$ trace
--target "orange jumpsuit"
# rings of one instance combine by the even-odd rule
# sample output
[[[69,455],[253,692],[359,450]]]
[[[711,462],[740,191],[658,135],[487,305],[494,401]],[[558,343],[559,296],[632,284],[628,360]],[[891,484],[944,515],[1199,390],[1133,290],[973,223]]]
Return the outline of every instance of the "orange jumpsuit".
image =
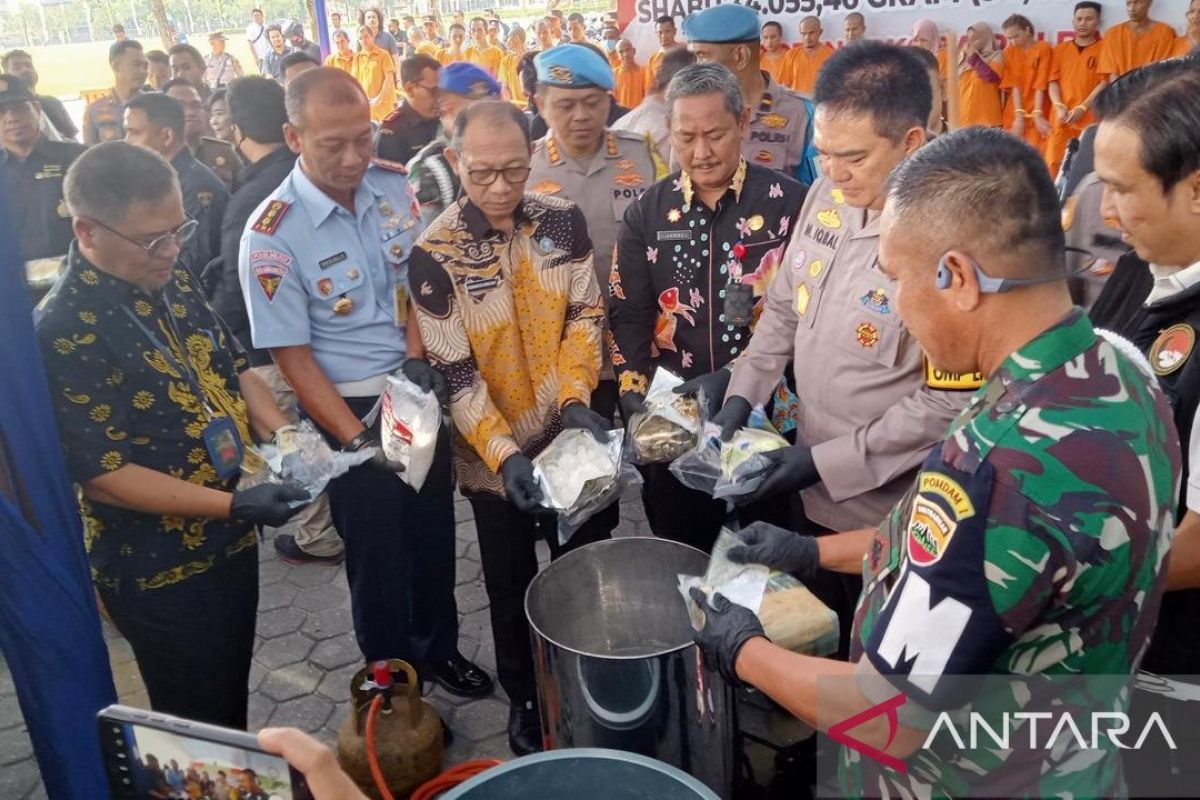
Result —
[[[335,51],[328,56],[324,62],[324,66],[336,68],[352,74],[354,71],[355,53],[351,52],[344,57]]]
[[[1198,48],[1200,48],[1200,44],[1194,43],[1187,35],[1176,38],[1174,48],[1169,57],[1182,57],[1188,55]]]
[[[631,69],[619,65],[613,70],[614,80],[614,95],[618,104],[627,108],[632,109],[638,106],[646,94],[645,71],[643,67],[634,65]]]
[[[522,86],[518,69],[520,60],[524,54],[520,55],[511,52],[504,55],[500,65],[498,80],[506,91],[508,99],[524,110],[528,104],[528,99]]]
[[[645,92],[650,92],[653,88],[665,51],[661,48],[651,55],[644,69],[645,77]]]
[[[1081,46],[1072,41],[1062,42],[1054,48],[1048,81],[1058,83],[1062,103],[1068,111],[1085,102],[1102,79],[1098,70],[1105,43],[1099,39],[1090,45]],[[1090,110],[1079,120],[1069,125],[1060,122],[1058,110],[1052,109],[1051,115],[1052,131],[1046,142],[1044,156],[1052,175],[1057,175],[1069,141],[1081,135],[1084,129],[1094,122],[1094,116]]]
[[[1003,82],[1005,68],[1002,55],[998,52],[987,64],[1000,78],[1000,83],[988,83],[973,69],[959,70],[959,117],[961,127],[972,126],[999,127],[1003,125],[1003,116],[1000,86]]]
[[[1036,41],[1027,48],[1010,45],[1003,50],[1004,75],[1000,87],[1010,92],[1003,108],[1003,127],[1010,131],[1018,115],[1012,90],[1020,90],[1022,109],[1027,113],[1022,139],[1040,151],[1044,148],[1045,137],[1037,129],[1032,115],[1036,93],[1047,89],[1053,52],[1051,46],[1043,41]],[[1049,102],[1043,97],[1043,103],[1037,110],[1041,112],[1042,118],[1049,122]]]
[[[381,121],[395,110],[396,99],[395,63],[389,52],[379,47],[358,52],[355,57],[352,73],[371,100],[371,115],[373,120]]]
[[[784,70],[784,84],[807,96],[811,97],[821,66],[835,52],[826,42],[811,54],[802,46],[797,46],[790,49],[786,55]]]
[[[760,50],[760,68],[770,74],[777,82],[784,83],[786,75],[786,63],[789,50],[786,46],[781,46],[781,48],[773,53],[765,50]]]
[[[1176,35],[1174,29],[1162,22],[1152,21],[1150,26],[1144,33],[1136,34],[1128,23],[1123,23],[1109,29],[1104,35],[1105,47],[1100,60],[1099,73],[1114,79],[1137,68],[1169,58],[1176,46]]]

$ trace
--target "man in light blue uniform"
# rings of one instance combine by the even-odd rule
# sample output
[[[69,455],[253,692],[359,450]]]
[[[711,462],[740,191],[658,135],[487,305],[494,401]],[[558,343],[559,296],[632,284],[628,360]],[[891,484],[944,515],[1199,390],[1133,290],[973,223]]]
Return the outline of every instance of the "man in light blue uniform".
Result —
[[[422,226],[405,171],[373,165],[369,101],[357,81],[341,70],[318,68],[301,74],[287,85],[285,141],[300,157],[291,173],[251,216],[239,252],[239,277],[248,310],[254,347],[269,349],[282,374],[295,389],[302,410],[335,446],[349,452],[379,445],[379,430],[360,421],[374,407],[389,374],[399,369],[424,388],[444,391],[423,356],[415,325],[408,326],[407,269],[410,249]],[[448,433],[442,429],[433,466],[419,493],[400,480],[382,454],[330,483],[328,491],[334,524],[344,541],[357,639],[366,661],[400,657],[456,695],[478,696],[492,691],[492,679],[458,652],[454,575],[454,526]]]

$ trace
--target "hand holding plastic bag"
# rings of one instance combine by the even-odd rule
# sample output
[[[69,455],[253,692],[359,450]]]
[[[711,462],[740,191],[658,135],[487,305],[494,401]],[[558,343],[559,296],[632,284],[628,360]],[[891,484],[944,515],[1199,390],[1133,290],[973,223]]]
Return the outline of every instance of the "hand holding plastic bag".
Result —
[[[766,478],[770,464],[763,454],[787,446],[788,442],[771,428],[761,407],[756,407],[750,415],[748,426],[737,431],[727,442],[722,440],[722,430],[713,423],[706,423],[697,445],[671,463],[670,470],[682,484],[689,488],[709,494],[715,498],[733,498],[754,493]]]
[[[310,493],[308,500],[295,500],[294,507],[307,504],[323,492],[329,481],[346,473],[353,467],[371,460],[377,451],[372,447],[353,452],[334,451],[328,445],[325,439],[307,419],[279,430],[275,443],[265,443],[248,448],[248,458],[244,459],[238,489],[245,489],[264,484],[297,484]]]
[[[440,402],[434,384],[426,391],[409,377],[412,364],[423,364],[425,372],[436,374],[423,362],[411,359],[404,363],[411,368],[389,376],[379,406],[381,447],[388,460],[403,466],[403,471],[398,473],[401,479],[417,491],[421,490],[434,460],[441,417]]]
[[[618,500],[626,487],[640,483],[640,475],[622,458],[622,435],[620,431],[606,431],[605,442],[599,442],[591,431],[580,428],[568,428],[561,433],[533,460],[534,476],[542,490],[544,507],[559,513],[559,543],[564,544],[589,519]]]
[[[675,391],[684,384],[683,379],[660,366],[655,374],[643,403],[644,411],[634,415],[628,422],[632,461],[637,464],[664,463],[672,461],[695,447],[703,426],[705,401],[702,391],[691,397]]]

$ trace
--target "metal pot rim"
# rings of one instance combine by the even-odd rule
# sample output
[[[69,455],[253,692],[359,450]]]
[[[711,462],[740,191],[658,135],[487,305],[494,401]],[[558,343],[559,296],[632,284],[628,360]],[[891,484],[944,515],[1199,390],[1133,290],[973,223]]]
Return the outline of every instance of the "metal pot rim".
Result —
[[[672,647],[636,655],[603,655],[587,652],[564,644],[557,639],[548,635],[534,620],[530,610],[530,599],[535,588],[544,577],[548,569],[541,569],[526,589],[524,604],[525,615],[531,629],[543,640],[566,652],[584,657],[614,661],[636,661],[664,656],[683,651],[696,645],[693,640],[688,640]],[[562,555],[552,564],[560,564],[577,557],[577,554],[597,548],[623,546],[619,543],[635,540],[653,541],[665,546],[690,550],[700,554],[707,560],[710,556],[700,549],[678,542],[651,536],[627,536],[595,542]]]

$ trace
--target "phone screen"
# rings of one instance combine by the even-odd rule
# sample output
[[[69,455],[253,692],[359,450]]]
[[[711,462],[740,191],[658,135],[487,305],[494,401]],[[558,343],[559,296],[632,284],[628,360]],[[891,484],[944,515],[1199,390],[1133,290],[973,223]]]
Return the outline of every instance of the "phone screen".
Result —
[[[253,750],[243,749],[230,744],[193,737],[155,727],[109,719],[101,723],[111,736],[109,752],[122,763],[124,797],[154,800],[300,800],[309,796],[303,787],[293,787],[291,769],[282,758]]]

